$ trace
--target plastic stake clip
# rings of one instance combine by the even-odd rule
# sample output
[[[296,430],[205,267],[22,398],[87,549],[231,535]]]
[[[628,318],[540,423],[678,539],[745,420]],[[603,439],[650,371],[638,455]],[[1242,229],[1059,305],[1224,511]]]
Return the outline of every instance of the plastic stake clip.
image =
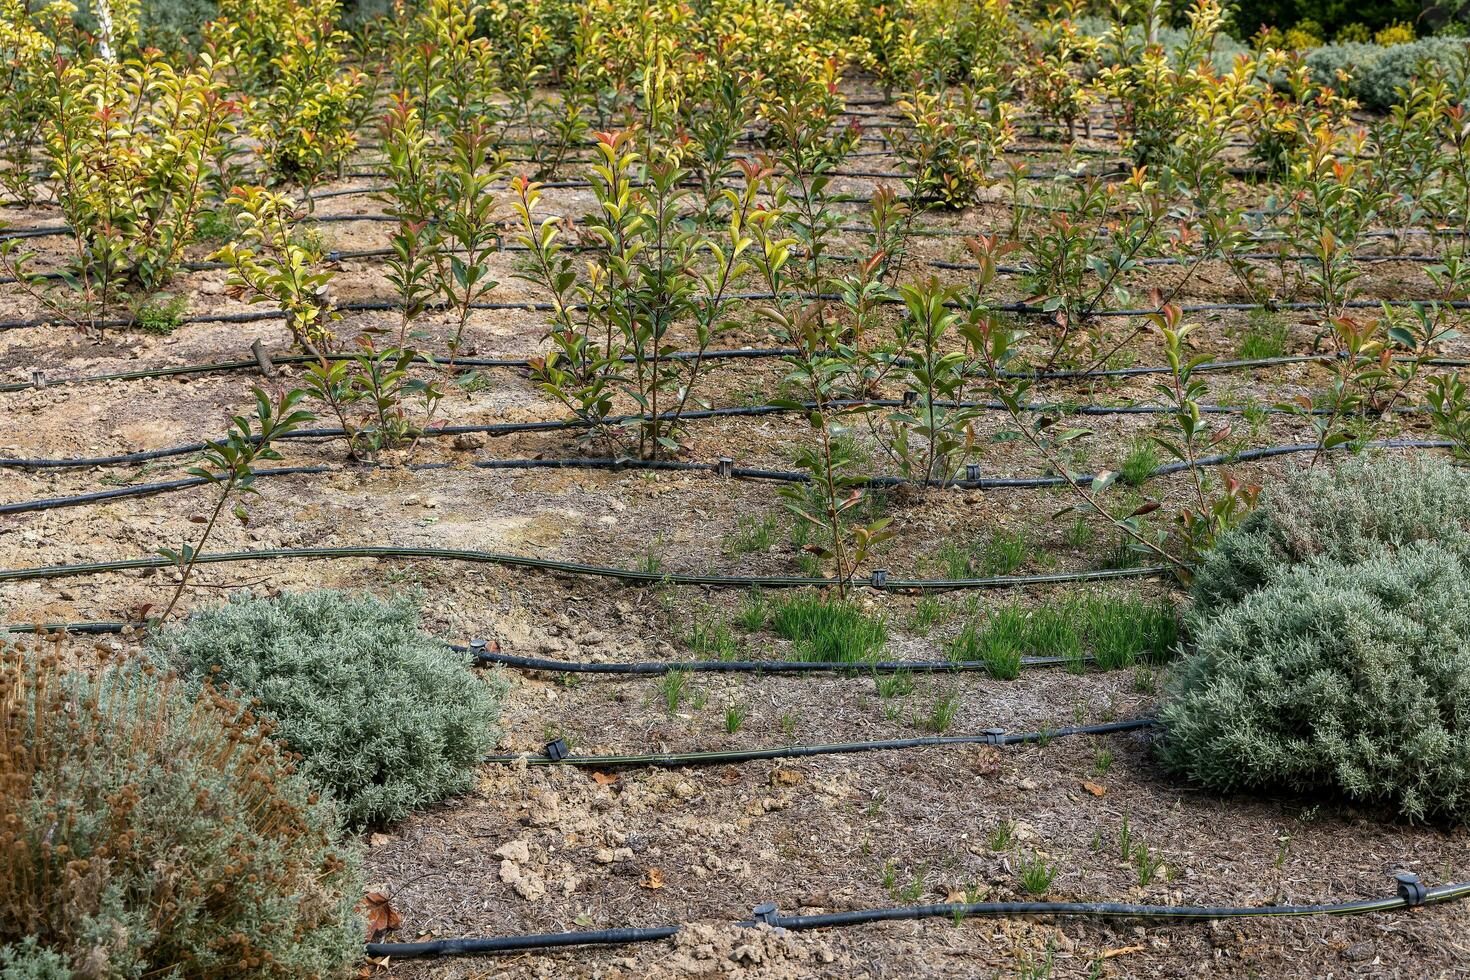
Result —
[[[870,584],[873,588],[880,589],[885,588],[888,577],[888,571],[885,569],[875,569],[871,574]]]
[[[551,742],[547,743],[543,750],[545,757],[553,761],[560,761],[566,758],[569,754],[569,747],[564,739],[559,738]]]
[[[758,923],[774,926],[779,924],[780,916],[777,904],[773,902],[764,902],[754,907],[752,912],[753,920]]]
[[[1002,746],[1006,744],[1006,733],[1004,728],[989,728],[983,733],[985,744],[990,745]]]
[[[717,460],[716,467],[716,475],[723,479],[728,479],[732,477],[733,473],[734,460],[730,457],[721,457]]]
[[[487,651],[488,647],[487,641],[481,638],[472,638],[469,643],[469,652],[477,659],[483,659]]]
[[[1397,885],[1397,895],[1406,902],[1407,906],[1412,907],[1424,904],[1427,898],[1427,889],[1422,883],[1418,875],[1411,872],[1399,872],[1394,875]]]
[[[980,465],[977,463],[967,463],[965,471],[966,473],[966,480],[972,482],[978,482],[980,478]]]

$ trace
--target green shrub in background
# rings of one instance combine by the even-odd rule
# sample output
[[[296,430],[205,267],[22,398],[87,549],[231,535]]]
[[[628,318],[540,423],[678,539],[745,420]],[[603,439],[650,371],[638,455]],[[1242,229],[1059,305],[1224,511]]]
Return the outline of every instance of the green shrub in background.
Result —
[[[1265,491],[1258,507],[1235,528],[1222,536],[1197,571],[1193,588],[1194,618],[1208,618],[1289,571],[1292,567],[1316,558],[1351,563],[1366,560],[1418,540],[1435,540],[1456,553],[1470,555],[1470,476],[1445,461],[1423,457],[1415,459],[1387,458],[1377,461],[1353,461],[1335,470],[1301,471]]]
[[[1453,77],[1458,57],[1463,57],[1467,41],[1458,38],[1436,37],[1386,47],[1377,44],[1355,43],[1338,43],[1317,48],[1308,54],[1306,60],[1316,79],[1322,83],[1335,84],[1339,69],[1350,76],[1346,94],[1360,102],[1364,108],[1374,111],[1385,111],[1399,101],[1398,89],[1407,87],[1426,61],[1439,66]]]
[[[1339,794],[1359,803],[1390,806],[1411,819],[1463,820],[1470,815],[1470,582],[1462,556],[1433,543],[1422,542],[1355,564],[1318,563],[1297,568],[1203,623],[1192,651],[1170,676],[1160,713],[1162,761],[1176,773],[1218,792],[1257,790]]]
[[[286,980],[343,976],[362,954],[362,923],[354,911],[363,891],[356,854],[337,845],[339,825],[334,806],[300,776],[256,716],[204,685],[198,692],[145,664],[103,669],[94,679],[50,651],[0,650],[0,900],[0,976],[8,980],[51,980],[58,977],[115,978],[186,977],[192,980]]]
[[[1262,26],[1284,28],[1306,21],[1313,22],[1323,34],[1336,36],[1337,32],[1351,24],[1359,23],[1374,31],[1398,22],[1413,21],[1419,17],[1424,7],[1422,0],[1389,0],[1373,3],[1354,3],[1347,0],[1239,0],[1233,5],[1232,20],[1236,36],[1246,38],[1253,36]]]
[[[499,688],[471,669],[471,659],[419,631],[416,607],[406,600],[383,602],[370,596],[323,591],[266,599],[241,596],[227,604],[194,613],[185,623],[164,630],[155,641],[156,650],[189,676],[210,678],[259,701],[260,710],[278,722],[277,733],[301,758],[302,773],[335,795],[351,826],[398,819],[416,808],[473,788],[477,762],[496,744]]]

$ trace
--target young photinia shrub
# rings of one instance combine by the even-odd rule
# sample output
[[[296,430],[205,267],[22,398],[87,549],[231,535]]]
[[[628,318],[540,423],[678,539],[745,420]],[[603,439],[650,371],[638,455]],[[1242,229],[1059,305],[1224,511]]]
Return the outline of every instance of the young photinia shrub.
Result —
[[[1340,794],[1356,802],[1391,807],[1410,819],[1463,820],[1470,812],[1470,685],[1470,578],[1461,555],[1428,541],[1353,564],[1318,562],[1287,572],[1206,621],[1168,684],[1159,719],[1165,733],[1159,751],[1167,767],[1213,790]]]
[[[149,293],[163,286],[177,269],[186,247],[195,239],[195,222],[205,203],[209,165],[222,141],[232,130],[236,109],[223,93],[216,66],[206,55],[190,70],[179,72],[153,51],[120,63],[96,59],[56,65],[55,92],[44,134],[57,198],[76,243],[67,275],[73,301],[90,321],[117,305],[124,287],[135,286]],[[68,300],[52,297],[63,308]]]
[[[354,911],[362,890],[356,855],[338,845],[336,808],[299,776],[260,718],[206,684],[195,692],[143,662],[105,668],[93,677],[50,650],[0,650],[0,937],[0,977],[168,977],[300,980],[341,976],[361,954],[362,927]]]
[[[275,723],[277,736],[301,756],[300,769],[310,780],[337,797],[345,817],[353,826],[395,820],[420,807],[473,788],[476,764],[495,745],[500,688],[471,672],[469,658],[419,631],[417,609],[408,601],[381,602],[369,596],[323,591],[266,599],[247,596],[196,614],[156,636],[155,651],[189,675],[237,690]]]
[[[1262,494],[1260,505],[1233,530],[1221,536],[1199,566],[1193,585],[1194,615],[1208,619],[1312,559],[1352,563],[1374,558],[1419,540],[1435,541],[1458,553],[1470,555],[1470,479],[1465,472],[1437,459],[1391,459],[1354,462],[1335,470],[1300,471]]]
[[[0,116],[0,188],[10,197],[22,202],[30,202],[35,194],[33,153],[41,142],[42,127],[47,115],[49,63],[57,54],[57,40],[70,28],[72,5],[61,0],[40,6],[26,0],[0,0]]]

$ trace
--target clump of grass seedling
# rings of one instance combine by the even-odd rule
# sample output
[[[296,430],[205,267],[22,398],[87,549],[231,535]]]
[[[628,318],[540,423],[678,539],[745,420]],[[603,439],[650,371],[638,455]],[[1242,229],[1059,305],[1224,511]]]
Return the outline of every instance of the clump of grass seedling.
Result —
[[[1143,843],[1138,843],[1133,850],[1131,860],[1137,874],[1138,886],[1147,888],[1164,868],[1165,862],[1162,856],[1152,851]]]
[[[1101,776],[1105,776],[1110,770],[1115,761],[1115,754],[1110,750],[1104,749],[1098,751],[1094,758],[1093,770],[1096,775]]]
[[[681,670],[675,670],[664,674],[658,682],[658,688],[668,711],[672,713],[678,711],[688,690],[688,672]]]
[[[736,611],[734,619],[735,623],[747,632],[754,632],[764,628],[770,620],[771,606],[764,593],[757,589],[753,589],[745,597]]]
[[[883,620],[870,617],[844,600],[830,600],[817,596],[805,595],[787,599],[777,604],[772,619],[773,630],[781,637],[793,641],[797,658],[808,661],[857,663],[874,659],[882,652],[887,640],[887,627]]]
[[[1240,343],[1237,352],[1238,359],[1251,360],[1280,357],[1286,354],[1290,337],[1290,326],[1278,315],[1266,310],[1252,311],[1248,321],[1248,328]]]
[[[959,701],[956,692],[949,691],[937,698],[928,715],[920,722],[921,729],[938,734],[942,734],[949,730],[958,711]]]
[[[734,704],[726,708],[724,719],[725,729],[730,735],[739,732],[748,716],[748,708],[742,704]]]
[[[1132,486],[1140,486],[1146,482],[1160,465],[1161,461],[1156,443],[1149,439],[1135,439],[1121,466],[1120,471],[1125,482]]]
[[[880,675],[875,678],[875,690],[877,695],[885,700],[906,696],[914,690],[914,681],[910,671],[900,670]]]
[[[1023,567],[1032,556],[1033,550],[1031,542],[1023,532],[997,531],[989,539],[980,551],[980,567],[984,576],[998,576],[1011,574]]]
[[[937,597],[930,596],[922,596],[918,600],[913,611],[907,619],[905,624],[910,633],[920,636],[926,636],[932,631],[933,627],[943,621],[947,615],[946,609]]]
[[[1058,872],[1057,866],[1049,864],[1041,857],[1034,856],[1020,861],[1018,866],[1020,881],[1026,892],[1033,895],[1043,895],[1049,890]]]
[[[1010,680],[1018,674],[1023,656],[1064,657],[1070,666],[1080,669],[1089,651],[1101,669],[1115,669],[1138,662],[1157,663],[1167,659],[1178,640],[1178,624],[1173,608],[1165,602],[1147,602],[1141,599],[1092,596],[1079,596],[1031,609],[1016,603],[999,608],[984,623],[969,621],[947,648],[952,660],[985,661],[994,676]]]
[[[992,851],[999,852],[1007,850],[1010,846],[1014,838],[1015,824],[1014,820],[1007,820],[999,824],[989,837],[988,843]]]
[[[777,524],[774,518],[768,516],[760,519],[743,517],[738,520],[736,530],[725,538],[725,551],[732,555],[763,553],[769,551],[772,545]]]
[[[985,542],[964,544],[950,540],[941,546],[934,559],[945,577],[951,579],[997,576],[1015,573],[1036,555],[1034,545],[1024,532],[1000,530],[993,533]]]
[[[987,628],[982,629],[973,622],[967,623],[947,647],[948,656],[955,661],[984,662],[993,677],[1009,680],[1018,676],[1021,668],[1021,640],[1024,616],[1017,610],[1007,609],[998,614]]]
[[[707,615],[696,616],[690,623],[685,642],[691,652],[708,658],[728,661],[738,659],[742,649],[742,642],[735,637],[727,621],[714,615],[706,610]]]

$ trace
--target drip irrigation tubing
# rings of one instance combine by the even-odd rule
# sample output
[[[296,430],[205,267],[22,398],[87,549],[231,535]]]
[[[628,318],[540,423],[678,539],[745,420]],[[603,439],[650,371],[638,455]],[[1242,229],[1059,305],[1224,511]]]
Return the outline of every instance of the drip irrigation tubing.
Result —
[[[784,675],[840,674],[865,677],[877,673],[910,673],[919,674],[991,672],[995,665],[985,661],[953,660],[819,661],[751,660],[612,662],[567,661],[518,656],[491,649],[483,641],[473,640],[467,645],[447,644],[452,650],[473,655],[477,665],[501,666],[524,671],[565,674],[589,674],[623,676],[656,676],[676,672],[701,673],[742,673]],[[115,622],[68,622],[0,627],[0,634],[49,634],[104,635],[121,634],[130,627],[140,627],[147,624]],[[1022,656],[1017,665],[1023,669],[1036,669],[1096,662],[1095,655],[1084,654],[1076,657],[1058,656]]]
[[[999,746],[1044,742],[1057,738],[1122,733],[1150,728],[1157,724],[1153,718],[1141,718],[1095,725],[1066,727],[1034,732],[1009,733],[994,727],[979,735],[925,736],[912,738],[785,746],[754,749],[712,750],[680,753],[654,753],[638,755],[570,755],[557,750],[555,742],[547,746],[548,752],[487,756],[482,761],[488,764],[525,764],[531,766],[569,766],[578,768],[603,769],[638,767],[674,768],[731,764],[741,762],[908,750],[912,749],[981,744]]]
[[[64,386],[121,381],[145,380],[246,370],[259,371],[260,361],[252,359],[179,365],[132,371],[73,377],[49,377],[43,371],[32,370],[32,381],[0,383],[0,394]],[[1000,371],[1001,378],[1040,381],[1139,376],[1171,373],[1171,367],[1161,365],[1122,368],[1036,372]],[[782,358],[800,354],[796,348],[734,348],[706,351],[675,351],[661,355],[661,360],[678,361],[704,360],[709,361]],[[1195,373],[1234,371],[1304,363],[1326,363],[1338,359],[1339,355],[1324,353],[1207,362],[1194,368]],[[528,358],[479,358],[458,356],[454,360],[455,366],[476,368],[531,369],[532,361]],[[282,353],[266,355],[273,365],[290,365],[317,362],[314,355]],[[1470,367],[1470,358],[1432,358],[1416,362],[1431,367]],[[414,363],[441,364],[449,360],[448,355],[416,354]],[[326,355],[329,360],[354,360],[351,354]],[[912,366],[910,359],[900,358],[896,363],[900,366]],[[632,354],[621,358],[626,363],[634,363]],[[1409,357],[1396,357],[1395,361],[1410,361]]]
[[[1183,304],[1179,308],[1183,314],[1232,311],[1308,311],[1323,309],[1323,304],[1315,302],[1286,302],[1244,303],[1221,303]],[[1429,305],[1452,309],[1470,309],[1470,300],[1447,300],[1425,297],[1404,299],[1366,299],[1345,301],[1338,306],[1343,309],[1414,308]],[[192,315],[181,318],[179,323],[247,323],[285,320],[285,314],[279,310],[222,314]],[[838,293],[793,293],[777,295],[766,292],[728,294],[727,300],[768,301],[786,298],[820,301],[839,301],[844,298]],[[554,304],[542,302],[483,302],[469,304],[469,309],[477,311],[553,312]],[[1043,306],[1018,302],[984,305],[988,312],[1033,316],[1050,316],[1054,311]],[[1088,318],[1137,318],[1155,316],[1162,311],[1156,307],[1143,308],[1099,309],[1089,312]],[[333,308],[341,312],[386,312],[400,309],[399,302],[382,300],[344,303]],[[35,319],[0,322],[0,330],[20,330],[55,325],[58,321],[54,316]],[[121,318],[99,321],[96,325],[99,329],[131,326],[132,320]],[[886,305],[901,305],[904,299],[898,296],[880,296],[873,301]],[[968,308],[958,301],[946,301],[945,308],[962,309]],[[563,307],[569,310],[585,310],[585,304],[577,303]],[[444,304],[433,304],[429,309],[444,309]]]
[[[484,551],[403,546],[347,546],[264,549],[256,551],[202,553],[194,559],[196,565],[318,558],[434,559],[538,570],[561,574],[606,578],[632,584],[693,586],[716,588],[784,588],[825,587],[840,584],[833,578],[797,576],[737,576],[647,571]],[[1135,568],[1103,569],[1015,576],[955,579],[901,579],[888,577],[886,572],[875,571],[870,578],[853,579],[850,584],[897,591],[950,591],[968,589],[994,589],[1160,576],[1172,571],[1167,565]],[[0,570],[0,582],[35,581],[129,571],[176,567],[176,563],[160,555],[141,558]]]
[[[1209,922],[1218,920],[1363,915],[1443,904],[1470,898],[1470,882],[1425,887],[1415,874],[1399,873],[1396,895],[1334,903],[1247,906],[1157,905],[1105,902],[994,902],[948,903],[866,909],[823,914],[783,915],[773,901],[753,908],[752,917],[733,924],[749,928],[760,926],[796,931],[867,925],[881,922],[937,919],[1050,917],[1114,919],[1164,923]],[[685,929],[683,925],[631,927],[516,936],[449,938],[411,942],[367,942],[366,955],[402,959],[539,950],[576,946],[621,945],[667,940]]]
[[[521,459],[473,461],[463,467],[453,463],[411,464],[403,468],[411,472],[454,470],[577,469],[623,471],[662,471],[724,473],[731,478],[767,482],[804,483],[811,479],[806,473],[680,461],[651,461],[622,458],[571,458],[567,459]],[[210,484],[215,481],[204,477],[186,477],[180,479],[119,487],[73,495],[43,498],[0,504],[0,516],[74,507],[173,492]],[[920,486],[966,490],[1036,489],[1074,485],[1090,485],[1095,476],[1073,478],[1060,476],[935,479],[919,481],[897,476],[873,476],[855,480],[852,485],[872,489]],[[1299,444],[1242,451],[1236,454],[1196,458],[1194,468],[1218,466],[1316,450],[1315,444]],[[351,472],[345,468],[316,465],[261,469],[254,472],[257,478]],[[1453,448],[1450,441],[1384,440],[1364,444],[1362,448],[1434,449]],[[1163,464],[1142,478],[1146,481],[1191,469],[1185,462]]]

